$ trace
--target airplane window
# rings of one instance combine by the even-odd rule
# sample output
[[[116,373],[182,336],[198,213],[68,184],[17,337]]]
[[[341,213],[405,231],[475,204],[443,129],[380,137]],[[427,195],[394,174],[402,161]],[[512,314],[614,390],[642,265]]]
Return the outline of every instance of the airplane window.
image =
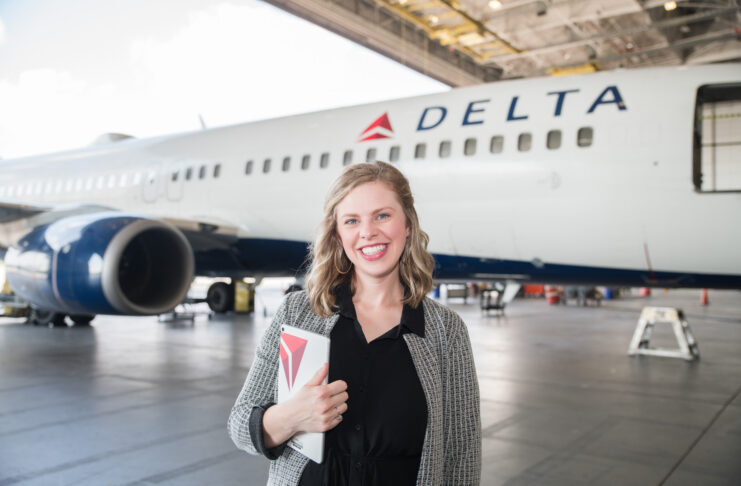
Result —
[[[74,186],[75,192],[79,192],[82,190],[83,186],[83,179],[79,178],[75,181],[75,188]],[[29,195],[30,193],[30,186],[29,188]]]
[[[426,155],[426,144],[424,143],[418,143],[415,147],[415,151],[414,155],[415,159],[424,159]]]
[[[14,194],[14,186],[10,186],[8,189],[8,197],[12,197]]]
[[[578,130],[577,139],[577,145],[580,147],[587,147],[591,145],[593,140],[593,129],[590,127],[583,127]]]
[[[518,151],[525,152],[530,150],[532,142],[532,137],[531,133],[521,133],[518,138]]]
[[[469,138],[465,140],[464,147],[464,153],[466,156],[470,156],[475,154],[476,150],[476,146],[477,140],[474,138]]]
[[[179,174],[179,172],[180,171],[176,170],[172,172],[171,177],[172,182],[177,182]]]
[[[320,166],[321,168],[325,168],[328,166],[329,162],[329,153],[325,152],[321,154],[320,161]]]
[[[98,176],[96,183],[96,189],[101,190],[104,186],[104,176],[100,175],[102,176]],[[59,193],[61,189],[61,182],[60,180],[57,184],[56,192]]]
[[[188,167],[185,174],[185,180],[187,181],[191,179],[193,171],[191,167]]]
[[[301,165],[302,170],[306,170],[309,168],[310,162],[310,156],[309,154],[305,154],[304,156],[303,154]]]
[[[41,182],[36,183],[35,192],[36,195],[40,195],[42,191],[42,187],[43,183]],[[91,182],[91,179],[90,180]]]
[[[45,183],[44,193],[47,194],[51,194],[53,190],[53,182],[51,181],[47,181],[46,185]]]
[[[63,184],[63,182],[62,180],[58,180],[56,184],[55,191],[57,194],[61,192]],[[103,180],[102,179],[102,175],[99,179],[99,182]],[[100,187],[102,188],[102,181]]]
[[[560,148],[561,144],[561,130],[550,130],[547,135],[547,149],[556,149]]]
[[[128,175],[125,173],[121,174],[120,187],[126,187],[128,180]],[[92,183],[92,180],[91,181]]]
[[[199,170],[199,179],[201,179],[205,178],[206,174],[206,166],[204,165],[202,165]]]
[[[213,172],[213,176],[214,178],[218,178],[220,175],[221,165],[222,164],[218,163],[214,165]]]
[[[440,143],[439,150],[439,157],[442,158],[446,158],[450,156],[451,152],[451,142],[449,141],[443,141]]]
[[[132,185],[136,186],[137,185],[141,182],[141,173],[137,172],[135,172],[133,178]]]
[[[504,140],[502,135],[496,135],[491,137],[490,144],[490,153],[501,153],[503,150],[503,144]]]
[[[400,154],[400,147],[398,146],[391,146],[389,154],[389,158],[390,162],[395,162],[399,160]]]
[[[270,170],[271,163],[271,159],[269,158],[268,158],[264,160],[263,167],[263,173],[268,173]]]
[[[290,168],[290,157],[287,156],[286,158],[285,156],[282,162],[282,169],[284,172],[289,170]]]
[[[248,175],[252,173],[253,165],[253,160],[249,160],[246,162],[245,169],[245,174]]]
[[[72,179],[68,179],[66,182],[65,187],[65,191],[67,192],[71,192],[73,185],[73,181]]]
[[[348,150],[344,152],[343,157],[343,165],[347,166],[348,165],[352,164],[353,152],[352,150]]]
[[[0,187],[0,197],[1,197],[5,196],[5,192],[6,188],[3,186],[4,187]]]
[[[377,152],[375,148],[369,148],[367,151],[366,158],[366,162],[371,162],[375,160],[376,160],[376,152]]]
[[[86,181],[85,186],[85,190],[88,191],[92,190],[94,183],[94,179],[91,177],[89,177]]]

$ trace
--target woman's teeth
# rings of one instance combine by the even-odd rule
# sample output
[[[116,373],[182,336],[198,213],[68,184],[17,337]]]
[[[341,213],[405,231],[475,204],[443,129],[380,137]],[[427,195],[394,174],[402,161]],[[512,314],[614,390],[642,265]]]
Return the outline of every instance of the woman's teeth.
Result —
[[[366,255],[373,255],[378,253],[384,250],[387,246],[388,245],[382,244],[380,245],[369,247],[365,247],[361,249],[361,252]]]

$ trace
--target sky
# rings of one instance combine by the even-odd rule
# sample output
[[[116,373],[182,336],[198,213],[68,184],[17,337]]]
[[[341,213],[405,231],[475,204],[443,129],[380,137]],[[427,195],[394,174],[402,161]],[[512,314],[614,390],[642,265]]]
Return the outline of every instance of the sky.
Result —
[[[105,132],[123,133],[142,138],[200,128],[199,114],[212,127],[355,104],[446,91],[449,87],[317,26],[257,0],[0,0],[0,157],[6,159],[83,147]]]

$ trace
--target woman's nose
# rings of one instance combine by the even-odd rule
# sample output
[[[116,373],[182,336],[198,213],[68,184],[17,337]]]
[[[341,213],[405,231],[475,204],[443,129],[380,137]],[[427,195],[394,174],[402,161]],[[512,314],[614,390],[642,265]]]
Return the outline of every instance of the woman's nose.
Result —
[[[372,221],[366,221],[361,223],[360,232],[360,237],[366,239],[370,239],[376,235],[376,229]]]

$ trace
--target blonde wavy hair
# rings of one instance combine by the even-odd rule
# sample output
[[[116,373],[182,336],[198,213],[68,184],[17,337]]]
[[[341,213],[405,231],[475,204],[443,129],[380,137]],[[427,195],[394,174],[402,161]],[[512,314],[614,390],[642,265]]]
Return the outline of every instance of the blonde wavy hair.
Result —
[[[324,217],[319,227],[315,241],[310,247],[311,262],[306,281],[308,295],[312,309],[318,316],[327,317],[333,313],[335,302],[334,290],[345,281],[352,281],[354,270],[338,238],[336,207],[357,186],[370,182],[381,181],[394,191],[403,209],[410,232],[400,258],[399,271],[400,280],[405,288],[404,303],[416,308],[433,286],[434,259],[427,249],[429,237],[420,227],[409,182],[397,168],[385,162],[377,161],[348,166],[331,186],[326,197],[324,207]]]

